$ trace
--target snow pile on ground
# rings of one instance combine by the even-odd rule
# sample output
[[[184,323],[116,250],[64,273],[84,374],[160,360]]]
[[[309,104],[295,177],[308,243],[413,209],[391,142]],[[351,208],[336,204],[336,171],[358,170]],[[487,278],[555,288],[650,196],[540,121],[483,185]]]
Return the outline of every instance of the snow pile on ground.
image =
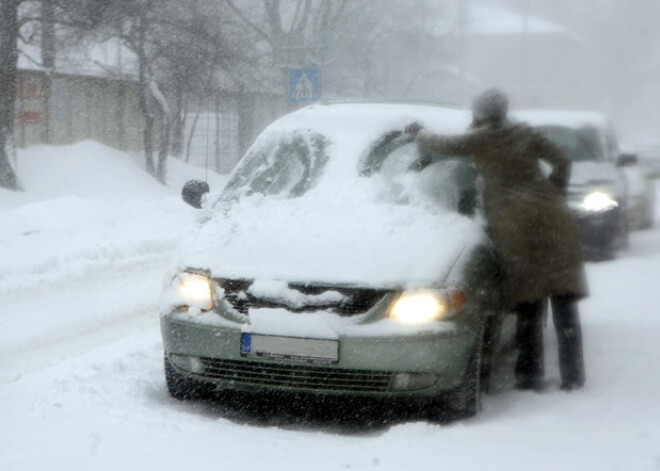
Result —
[[[35,288],[35,282],[50,282],[82,276],[109,264],[118,266],[126,260],[168,256],[180,237],[192,225],[194,211],[183,203],[178,195],[184,181],[190,178],[204,178],[205,169],[191,168],[174,159],[170,160],[168,186],[163,186],[141,169],[141,162],[125,153],[90,141],[64,147],[34,147],[19,152],[18,173],[23,192],[0,191],[0,208],[3,212],[3,223],[0,227],[0,293],[20,288]],[[225,178],[212,174],[216,185],[221,185]]]
[[[164,383],[158,309],[161,281],[177,241],[194,225],[195,211],[183,204],[178,196],[181,182],[191,177],[203,178],[204,171],[170,162],[170,181],[166,187],[156,184],[140,170],[140,161],[90,142],[75,146],[34,148],[19,153],[19,177],[27,191],[16,195],[0,189],[0,409],[0,470],[24,471],[51,468],[71,470],[173,470],[177,469],[362,470],[440,469],[467,470],[660,470],[660,376],[657,372],[660,356],[657,280],[660,276],[660,227],[631,234],[630,247],[618,260],[587,265],[591,296],[581,303],[588,379],[584,390],[570,394],[559,391],[554,332],[546,328],[548,391],[538,394],[500,388],[485,400],[483,412],[474,419],[443,425],[406,420],[347,429],[334,421],[321,422],[269,414],[251,403],[245,412],[215,403],[175,401],[168,396]],[[210,186],[219,186],[225,177],[218,177]]]

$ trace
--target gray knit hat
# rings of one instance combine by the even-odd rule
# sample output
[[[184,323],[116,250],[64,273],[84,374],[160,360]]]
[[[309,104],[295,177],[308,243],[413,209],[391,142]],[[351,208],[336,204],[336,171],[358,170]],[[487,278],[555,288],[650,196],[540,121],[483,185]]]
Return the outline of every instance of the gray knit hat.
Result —
[[[472,104],[472,108],[473,118],[477,121],[501,121],[506,118],[508,110],[508,97],[502,92],[495,88],[490,88],[483,92],[475,98]]]

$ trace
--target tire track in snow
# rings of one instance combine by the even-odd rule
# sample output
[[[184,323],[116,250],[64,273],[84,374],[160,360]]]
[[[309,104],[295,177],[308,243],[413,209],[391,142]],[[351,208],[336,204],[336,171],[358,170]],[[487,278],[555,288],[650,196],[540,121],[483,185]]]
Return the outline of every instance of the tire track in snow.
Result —
[[[30,287],[12,292],[12,300],[3,300],[4,315],[0,318],[0,384],[8,382],[62,361],[148,329],[157,329],[159,325],[158,302],[163,277],[170,255],[168,251],[129,259],[103,265],[97,269],[79,276],[49,283],[40,282],[36,292],[34,282]]]

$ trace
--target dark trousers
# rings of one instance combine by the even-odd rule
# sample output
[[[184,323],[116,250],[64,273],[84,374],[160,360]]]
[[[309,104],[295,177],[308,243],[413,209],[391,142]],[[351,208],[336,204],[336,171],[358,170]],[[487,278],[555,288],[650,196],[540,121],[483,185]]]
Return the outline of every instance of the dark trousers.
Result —
[[[515,369],[517,387],[524,389],[536,389],[541,387],[541,381],[544,373],[543,354],[543,320],[547,304],[545,298],[531,302],[522,303],[517,306],[517,324],[516,341],[519,353]],[[580,322],[575,296],[557,296],[550,299],[558,344],[560,373],[562,382],[562,389],[573,389],[583,386],[585,378],[582,347],[582,338]]]

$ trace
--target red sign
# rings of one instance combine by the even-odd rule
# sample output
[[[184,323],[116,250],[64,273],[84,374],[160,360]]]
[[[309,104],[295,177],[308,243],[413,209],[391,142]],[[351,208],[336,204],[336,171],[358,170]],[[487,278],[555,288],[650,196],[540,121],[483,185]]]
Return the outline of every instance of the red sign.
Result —
[[[41,89],[41,84],[39,81],[27,80],[24,82],[18,82],[17,85],[16,95],[19,100],[29,100],[40,99],[42,98]]]
[[[41,124],[42,120],[42,116],[41,112],[35,111],[27,111],[18,114],[16,119],[17,123],[24,125],[36,125]]]

